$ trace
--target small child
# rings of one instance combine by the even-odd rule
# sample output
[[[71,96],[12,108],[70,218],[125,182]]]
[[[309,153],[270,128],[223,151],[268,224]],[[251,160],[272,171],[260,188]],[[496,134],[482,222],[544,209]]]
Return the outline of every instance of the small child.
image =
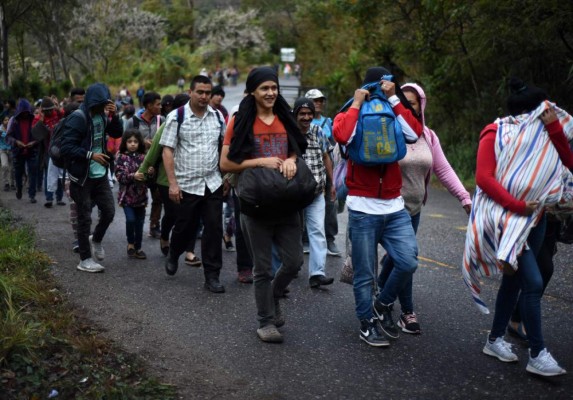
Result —
[[[12,171],[11,164],[12,159],[11,154],[11,146],[6,141],[7,130],[10,117],[6,115],[1,122],[0,129],[0,169],[4,186],[4,191],[9,191],[11,186],[10,184]]]
[[[146,208],[148,199],[147,194],[147,186],[142,182],[135,180],[134,176],[144,159],[145,145],[141,133],[136,129],[129,129],[123,134],[116,160],[115,171],[115,175],[120,185],[118,196],[118,204],[123,207],[126,219],[126,232],[128,244],[127,251],[129,258],[146,259],[146,254],[141,250],[143,230]],[[148,173],[153,174],[153,167],[150,167]]]

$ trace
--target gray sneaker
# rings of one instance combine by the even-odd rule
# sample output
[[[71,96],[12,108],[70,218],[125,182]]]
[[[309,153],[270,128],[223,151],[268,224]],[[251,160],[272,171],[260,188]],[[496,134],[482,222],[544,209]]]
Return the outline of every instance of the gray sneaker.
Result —
[[[546,349],[543,349],[536,358],[532,358],[530,354],[529,359],[526,369],[526,371],[536,374],[544,376],[555,376],[559,375],[566,374],[566,370],[560,367],[556,361]]]
[[[503,337],[498,337],[492,344],[490,341],[488,336],[486,343],[483,349],[483,353],[490,356],[495,357],[504,362],[518,362],[518,356],[512,352],[511,347],[511,343],[505,342]]]
[[[105,252],[101,243],[102,242],[97,242],[93,241],[93,235],[89,235],[89,241],[92,255],[99,261],[103,261],[105,257]]]
[[[77,269],[81,271],[95,273],[102,272],[106,269],[104,267],[95,261],[91,258],[90,258],[83,260],[78,264]]]
[[[341,252],[337,247],[335,242],[328,242],[327,245],[327,254],[331,256],[341,257]]]
[[[271,324],[258,329],[257,330],[257,334],[262,341],[270,343],[283,343],[283,337],[281,333],[277,329],[275,325]]]

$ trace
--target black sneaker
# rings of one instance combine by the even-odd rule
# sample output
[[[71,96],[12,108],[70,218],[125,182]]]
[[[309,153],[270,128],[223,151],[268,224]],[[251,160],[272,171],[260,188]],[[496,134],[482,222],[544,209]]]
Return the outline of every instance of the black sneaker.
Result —
[[[403,332],[411,334],[420,334],[421,332],[420,326],[415,313],[413,312],[405,312],[407,313],[402,313],[398,321],[398,325],[402,330]]]
[[[170,256],[169,255],[166,259],[165,264],[165,269],[167,274],[172,276],[175,275],[178,269],[178,260],[172,260]]]
[[[370,345],[376,347],[385,347],[390,345],[390,344],[387,338],[379,332],[376,321],[372,318],[371,320],[366,319],[359,321],[361,322],[360,335],[359,334],[360,339],[364,341]]]
[[[373,305],[373,309],[379,321],[382,330],[389,338],[393,339],[397,339],[399,336],[399,329],[392,319],[393,304],[385,305],[378,300],[374,300]]]

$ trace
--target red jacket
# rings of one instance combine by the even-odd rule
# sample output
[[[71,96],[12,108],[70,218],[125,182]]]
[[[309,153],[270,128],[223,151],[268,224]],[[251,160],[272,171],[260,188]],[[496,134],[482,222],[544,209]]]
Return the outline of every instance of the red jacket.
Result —
[[[524,215],[526,206],[525,201],[519,200],[512,196],[497,180],[495,175],[497,164],[495,153],[495,143],[498,127],[498,125],[493,123],[486,126],[480,134],[480,139],[477,156],[476,175],[476,184],[491,198],[506,209]],[[568,168],[573,168],[573,153],[570,148],[562,127],[559,121],[555,121],[545,126],[549,137],[556,149],[564,166]]]
[[[348,160],[346,180],[346,184],[349,190],[349,195],[385,199],[391,199],[399,197],[402,184],[402,180],[400,168],[398,162],[377,166],[369,167],[357,164],[350,160]],[[358,120],[359,110],[355,108],[350,108],[347,112],[338,114],[334,119],[333,128],[333,134],[336,141],[345,145],[351,137]],[[420,121],[414,117],[409,109],[399,103],[392,108],[396,115],[401,115],[419,138],[423,132],[423,127]]]

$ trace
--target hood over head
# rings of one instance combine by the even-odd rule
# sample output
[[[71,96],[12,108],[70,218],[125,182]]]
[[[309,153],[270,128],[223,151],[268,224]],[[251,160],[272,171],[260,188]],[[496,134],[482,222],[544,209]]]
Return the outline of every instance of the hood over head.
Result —
[[[33,111],[32,107],[30,103],[27,99],[23,98],[20,98],[17,103],[16,110],[14,116],[15,120],[20,118],[22,113],[27,111],[29,114],[29,118],[33,120]]]
[[[108,88],[105,84],[101,83],[96,83],[89,86],[86,92],[84,102],[81,104],[81,108],[89,115],[89,109],[99,105],[104,104],[111,100],[111,94]]]
[[[425,115],[426,102],[427,102],[425,93],[421,86],[415,83],[407,83],[401,86],[402,91],[404,91],[408,89],[414,91],[418,94],[420,107],[420,114],[419,116],[424,127],[426,126],[425,121]]]

